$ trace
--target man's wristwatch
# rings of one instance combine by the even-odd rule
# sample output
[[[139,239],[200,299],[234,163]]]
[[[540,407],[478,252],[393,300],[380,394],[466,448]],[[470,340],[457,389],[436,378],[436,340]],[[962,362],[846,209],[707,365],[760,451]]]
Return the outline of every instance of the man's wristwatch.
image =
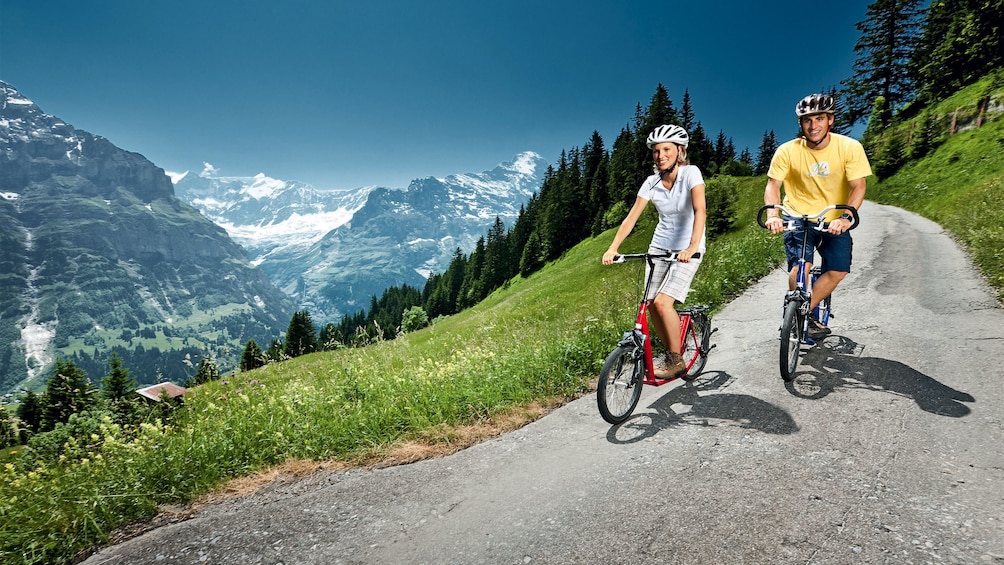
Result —
[[[840,219],[851,221],[853,220],[853,216],[849,213],[845,212],[840,215]]]

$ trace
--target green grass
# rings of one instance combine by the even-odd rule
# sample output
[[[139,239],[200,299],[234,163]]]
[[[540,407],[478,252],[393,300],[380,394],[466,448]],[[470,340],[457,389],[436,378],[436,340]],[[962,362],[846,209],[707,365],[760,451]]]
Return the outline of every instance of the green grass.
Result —
[[[75,421],[77,427],[89,430],[84,441],[69,440],[51,449],[59,456],[24,455],[0,467],[0,561],[32,563],[62,560],[87,547],[106,541],[114,528],[152,515],[159,504],[187,502],[231,480],[293,459],[365,461],[384,453],[396,442],[417,439],[453,442],[449,428],[485,423],[540,402],[557,404],[587,390],[605,357],[624,331],[631,327],[641,287],[641,265],[636,263],[604,267],[599,260],[613,236],[610,231],[575,248],[528,279],[517,278],[475,307],[422,330],[364,348],[312,354],[206,384],[186,395],[186,408],[169,424],[144,425],[141,430],[124,430],[107,420]],[[721,306],[777,264],[783,252],[779,243],[748,223],[762,199],[763,179],[741,179],[739,214],[748,225],[713,242],[703,264],[689,302]],[[644,250],[650,237],[654,219],[649,215],[622,247],[623,252]]]
[[[25,451],[0,461],[0,562],[37,563],[65,561],[86,548],[107,541],[114,528],[153,516],[159,504],[188,502],[230,481],[294,459],[364,462],[388,453],[393,445],[408,440],[453,442],[452,429],[492,422],[539,403],[552,406],[587,390],[608,352],[632,323],[641,287],[641,265],[634,263],[604,267],[599,260],[613,236],[611,231],[579,245],[528,279],[516,278],[475,307],[422,330],[364,348],[312,354],[206,384],[186,395],[186,407],[169,423],[148,424],[137,430],[124,430],[106,420],[81,418],[72,424],[83,433],[53,441],[46,450]],[[1004,287],[1002,220],[1004,216],[1004,133],[1000,119],[974,131],[956,134],[926,159],[909,165],[893,178],[870,184],[868,198],[916,211],[947,227],[961,240],[999,294]],[[737,229],[710,242],[688,303],[705,303],[717,309],[782,262],[782,242],[756,226],[752,217],[762,202],[763,177],[737,180]],[[644,251],[651,235],[653,216],[648,214],[621,248],[622,253]]]
[[[1004,299],[1004,119],[998,116],[977,130],[967,130],[950,137],[927,158],[909,164],[892,177],[873,184],[869,187],[868,198],[881,203],[895,205],[921,214],[948,229],[970,253],[975,264],[995,291],[999,300]]]

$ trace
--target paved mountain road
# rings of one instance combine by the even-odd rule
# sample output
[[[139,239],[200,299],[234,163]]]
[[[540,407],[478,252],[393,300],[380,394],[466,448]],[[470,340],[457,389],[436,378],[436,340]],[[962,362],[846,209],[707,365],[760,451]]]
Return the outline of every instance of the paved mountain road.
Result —
[[[779,379],[777,332],[784,275],[778,270],[718,313],[709,372],[693,383],[647,388],[633,417],[620,427],[610,427],[597,414],[594,395],[588,395],[519,430],[440,459],[378,470],[324,471],[295,482],[275,483],[243,499],[206,506],[186,521],[165,526],[92,555],[86,564],[169,564],[620,563],[743,564],[780,563],[1004,563],[1004,314],[960,251],[937,225],[900,209],[866,203],[855,237],[855,269],[836,292],[834,334],[805,356],[795,383],[787,386]]]

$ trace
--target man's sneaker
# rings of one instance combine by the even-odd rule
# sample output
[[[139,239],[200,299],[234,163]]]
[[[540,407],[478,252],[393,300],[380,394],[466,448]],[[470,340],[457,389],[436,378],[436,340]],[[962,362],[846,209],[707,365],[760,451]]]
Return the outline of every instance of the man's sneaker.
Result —
[[[820,322],[813,317],[809,317],[808,322],[808,337],[814,341],[820,341],[832,332],[829,328],[821,324]]]
[[[665,360],[654,366],[654,373],[655,377],[662,379],[672,378],[678,376],[686,371],[686,365],[681,355],[677,353],[667,352]]]

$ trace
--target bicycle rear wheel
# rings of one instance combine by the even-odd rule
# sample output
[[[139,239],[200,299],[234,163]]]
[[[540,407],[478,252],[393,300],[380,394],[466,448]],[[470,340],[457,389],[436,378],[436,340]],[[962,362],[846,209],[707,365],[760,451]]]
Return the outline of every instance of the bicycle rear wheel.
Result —
[[[795,299],[786,303],[780,334],[780,371],[783,381],[788,382],[793,381],[800,352],[800,345],[802,341],[802,317],[799,313],[799,303]]]
[[[702,314],[692,314],[690,323],[682,345],[682,356],[687,367],[687,372],[680,377],[685,381],[692,381],[701,373],[706,365],[711,331],[709,320]]]
[[[636,360],[636,347],[632,345],[622,345],[615,349],[608,357],[602,367],[597,387],[597,403],[599,411],[604,420],[611,424],[619,424],[625,421],[635,409],[641,394],[643,383],[644,366],[640,357]]]

